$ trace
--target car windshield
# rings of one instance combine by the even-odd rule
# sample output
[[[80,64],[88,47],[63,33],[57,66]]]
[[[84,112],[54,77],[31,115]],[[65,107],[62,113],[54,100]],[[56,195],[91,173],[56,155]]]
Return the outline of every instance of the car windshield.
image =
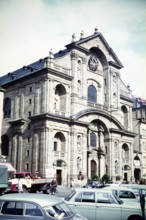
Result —
[[[75,215],[74,214],[74,213],[64,202],[62,203],[51,206],[46,207],[44,208],[49,216],[57,218],[59,216],[67,217]]]
[[[66,197],[65,198],[65,199],[63,200],[68,201],[73,197],[76,192],[75,190],[73,191]]]
[[[112,193],[114,197],[117,201],[119,204],[123,204],[123,202],[119,197],[118,199],[117,195],[114,194],[116,193]]]

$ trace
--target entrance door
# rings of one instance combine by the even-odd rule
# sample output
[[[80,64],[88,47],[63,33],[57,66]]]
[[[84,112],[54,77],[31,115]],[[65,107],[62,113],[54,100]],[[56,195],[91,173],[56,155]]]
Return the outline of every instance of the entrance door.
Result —
[[[57,183],[58,185],[62,185],[62,170],[56,170],[56,175]]]
[[[93,160],[91,160],[91,177],[95,176],[96,174],[97,176],[97,166],[95,161]]]
[[[128,174],[126,173],[124,173],[124,181],[126,181],[127,183],[128,179]]]
[[[134,173],[135,180],[137,183],[140,179],[140,169],[139,168],[135,168]]]

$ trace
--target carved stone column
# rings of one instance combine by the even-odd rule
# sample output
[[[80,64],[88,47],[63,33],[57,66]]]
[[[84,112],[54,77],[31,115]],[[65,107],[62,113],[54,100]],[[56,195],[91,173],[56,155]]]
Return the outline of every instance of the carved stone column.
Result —
[[[33,174],[37,171],[39,170],[39,138],[38,133],[34,133],[33,137],[32,146],[32,150],[31,154],[32,158],[32,166],[31,170]]]
[[[87,99],[87,77],[86,72],[87,72],[86,70],[87,66],[86,68],[87,59],[85,58],[83,58],[83,64],[82,62],[83,66],[82,79],[83,86],[82,84],[82,90],[83,98]]]
[[[23,171],[24,164],[21,162],[25,160],[23,160],[23,155],[25,155],[25,151],[23,149],[22,135],[20,134],[18,134],[17,137],[17,146],[16,150],[17,148],[16,152],[17,150],[16,158],[17,164],[17,168],[16,166],[17,171]]]
[[[87,177],[87,165],[88,161],[87,156],[87,134],[83,134],[82,143],[82,161],[83,165],[82,163],[83,170],[82,171],[85,178]]]
[[[24,95],[23,90],[20,97],[20,118],[23,118],[24,116]]]
[[[74,94],[77,94],[77,70],[76,72],[77,68],[77,60],[78,56],[76,52],[74,51],[72,51],[71,54],[71,68],[73,77],[72,86],[72,96],[74,96]]]
[[[74,130],[73,128],[70,134],[71,139],[70,146],[71,146],[70,151],[71,158],[70,159],[70,168],[71,178],[76,179],[77,179],[77,165],[76,165],[77,163],[74,164],[75,161],[77,161],[76,154],[77,156],[76,146],[77,134],[78,133],[74,131]]]
[[[35,94],[34,99],[34,114],[39,114],[40,112],[40,84],[36,84]]]
[[[41,94],[41,101],[42,105],[41,108],[41,112],[44,113],[46,112],[46,84],[47,80],[45,79],[46,80],[42,81],[42,85]]]
[[[47,146],[46,139],[46,125],[43,125],[41,128],[40,140],[40,144],[39,153],[40,157],[39,160],[40,158],[39,164],[40,162],[39,167],[40,175],[43,177],[45,177],[45,169],[46,159],[47,161],[46,156],[46,144]]]
[[[12,158],[12,162],[15,168],[16,166],[16,142],[17,144],[16,140],[16,136],[15,134],[12,138],[12,145],[11,152]]]
[[[18,108],[19,110],[18,101],[18,96],[15,96],[14,107],[14,118],[17,119],[18,117]]]

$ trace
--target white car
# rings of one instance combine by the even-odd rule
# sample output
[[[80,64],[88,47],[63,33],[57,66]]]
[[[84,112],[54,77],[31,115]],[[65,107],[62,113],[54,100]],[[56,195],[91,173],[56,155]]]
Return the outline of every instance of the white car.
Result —
[[[134,190],[131,189],[131,188],[119,186],[108,186],[103,189],[110,190],[114,193],[112,194],[114,194],[120,199],[125,202],[139,202],[139,201],[134,191]]]
[[[81,188],[76,188],[65,198],[65,202],[70,206],[72,210],[90,220],[142,220],[143,218],[141,207],[139,202],[132,203],[125,203],[116,197],[110,190],[106,190],[106,188],[99,189]],[[144,214],[146,218],[146,213],[144,213]]]
[[[0,220],[87,220],[86,218],[79,215],[73,212],[69,206],[62,200],[55,196],[42,194],[26,193],[11,193],[13,194],[9,194],[0,196]]]
[[[129,188],[131,188],[134,192],[138,198],[139,200],[140,198],[139,199],[141,192],[145,197],[146,200],[146,185],[140,184],[121,184],[121,186]]]

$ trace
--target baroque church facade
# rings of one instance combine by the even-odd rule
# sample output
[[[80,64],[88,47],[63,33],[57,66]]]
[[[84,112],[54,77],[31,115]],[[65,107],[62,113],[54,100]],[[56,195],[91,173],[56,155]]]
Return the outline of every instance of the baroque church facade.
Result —
[[[65,49],[54,54],[50,51],[48,56],[29,65],[21,68],[0,78],[0,84],[5,89],[4,98],[2,139],[1,148],[1,154],[7,156],[14,166],[17,171],[29,171],[33,173],[38,172],[40,176],[47,177],[56,176],[59,185],[70,185],[71,180],[77,181],[80,177],[86,180],[94,176],[101,178],[105,173],[114,181],[118,176],[127,181],[134,180],[133,147],[135,134],[133,133],[132,118],[132,111],[133,99],[130,89],[123,82],[120,75],[120,70],[123,66],[115,53],[109,45],[102,34],[96,28],[93,35],[86,37],[81,33],[81,38],[77,41],[74,34],[72,37],[72,42],[66,45]]]

